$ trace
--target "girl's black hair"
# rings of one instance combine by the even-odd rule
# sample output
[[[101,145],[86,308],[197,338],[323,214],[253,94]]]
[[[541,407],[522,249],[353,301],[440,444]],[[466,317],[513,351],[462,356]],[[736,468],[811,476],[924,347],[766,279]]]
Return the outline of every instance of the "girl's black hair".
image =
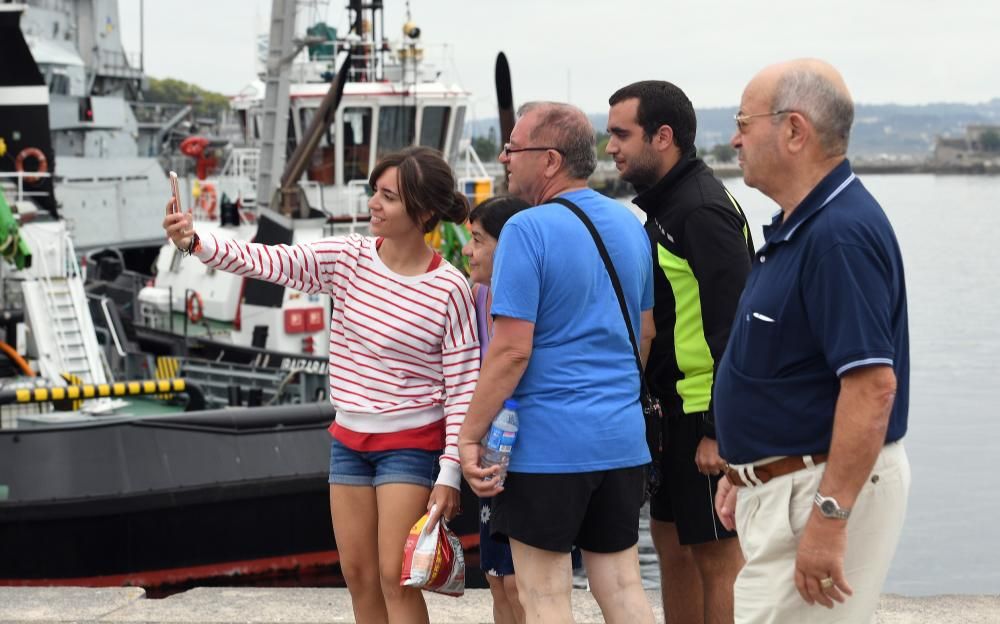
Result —
[[[479,222],[482,228],[495,239],[499,239],[501,230],[506,222],[516,213],[530,207],[529,203],[519,198],[507,195],[494,197],[486,200],[477,205],[471,212],[469,216],[469,222]]]

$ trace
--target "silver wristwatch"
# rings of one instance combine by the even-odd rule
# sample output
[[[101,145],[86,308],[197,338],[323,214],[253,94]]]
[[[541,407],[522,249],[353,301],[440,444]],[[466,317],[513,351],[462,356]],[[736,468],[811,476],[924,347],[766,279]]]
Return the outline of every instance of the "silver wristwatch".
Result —
[[[836,499],[824,496],[817,490],[814,499],[814,504],[818,507],[820,512],[824,517],[832,519],[846,520],[850,517],[851,510],[840,506]]]

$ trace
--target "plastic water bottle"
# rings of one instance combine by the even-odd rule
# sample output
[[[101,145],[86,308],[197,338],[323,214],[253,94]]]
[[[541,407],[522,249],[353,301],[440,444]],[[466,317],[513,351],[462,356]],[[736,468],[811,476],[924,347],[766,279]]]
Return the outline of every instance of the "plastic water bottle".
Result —
[[[517,413],[518,403],[511,398],[504,401],[503,407],[494,419],[486,436],[483,440],[483,453],[481,457],[481,468],[490,468],[499,464],[501,470],[497,475],[500,485],[504,483],[512,449],[516,440],[519,424]]]

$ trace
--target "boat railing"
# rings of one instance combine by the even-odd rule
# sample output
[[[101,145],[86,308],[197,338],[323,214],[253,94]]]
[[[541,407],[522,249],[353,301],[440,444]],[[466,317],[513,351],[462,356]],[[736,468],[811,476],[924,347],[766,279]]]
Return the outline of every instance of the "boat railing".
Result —
[[[66,255],[65,259],[66,265],[66,273],[68,278],[82,278],[82,274],[75,248],[71,238],[67,235],[64,240]]]
[[[460,153],[459,160],[455,165],[458,189],[467,196],[471,204],[475,205],[494,195],[494,177],[489,173],[468,139],[463,139],[459,147]]]
[[[492,178],[468,139],[463,139],[460,144],[460,156],[459,161],[461,166],[458,172],[460,178]]]
[[[324,229],[324,236],[336,236],[357,233],[364,235],[370,234],[370,215],[367,203],[369,198],[367,182],[363,180],[352,180],[344,187],[337,189],[335,202],[340,206],[337,210],[323,209],[330,217]]]
[[[23,417],[39,417],[45,414],[49,414],[55,412],[55,407],[52,402],[30,402],[32,403],[0,405],[0,429],[14,429],[19,428],[19,419]],[[33,390],[48,385],[48,380],[42,377],[19,377],[12,380],[3,380],[2,389],[6,391],[25,389]]]
[[[53,175],[48,172],[15,172],[0,172],[0,186],[9,186],[13,193],[13,201],[19,202],[24,201],[33,197],[45,197],[49,196],[49,192],[45,191],[37,191],[25,190],[25,182],[29,177],[33,180],[36,178],[49,178]]]
[[[99,267],[94,267],[98,275],[98,279],[101,283],[100,294],[111,299],[116,309],[121,313],[123,317],[136,324],[142,324],[142,315],[138,313],[140,304],[138,297],[139,293],[148,283],[150,276],[128,269],[122,270],[115,275],[113,279],[101,279],[99,275]]]
[[[120,78],[142,78],[142,73],[140,59],[138,53],[103,49],[95,46],[94,51],[97,68],[97,75]]]
[[[204,395],[207,409],[244,405],[270,405],[284,403],[307,403],[326,399],[325,391],[328,384],[325,373],[316,373],[295,369],[287,370],[221,361],[190,358],[179,358],[179,375],[198,384]]]
[[[192,106],[178,103],[139,101],[132,100],[128,102],[139,124],[152,124],[158,126],[164,126],[170,121],[176,119],[178,123],[184,116],[190,112]]]
[[[217,199],[221,204],[223,192],[232,200],[241,202],[241,222],[250,222],[255,218],[257,191],[256,187],[260,158],[260,148],[239,148],[233,147],[230,152],[217,178],[215,178],[217,189]]]
[[[230,151],[229,155],[221,171],[221,176],[226,177],[234,177],[248,180],[254,187],[256,182],[259,167],[260,153],[260,148],[238,148],[234,147]]]
[[[332,53],[317,51],[310,53],[307,59],[294,64],[291,71],[292,78],[301,82],[307,82],[320,80],[328,81],[332,66],[336,64],[338,53],[351,49],[351,65],[348,69],[348,80],[357,83],[383,81],[408,83],[424,82],[438,74],[427,60],[429,48],[441,48],[443,54],[447,54],[450,48],[447,44],[401,43],[384,40],[380,42],[350,36],[329,41]],[[435,58],[440,53],[434,52]]]
[[[361,215],[369,215],[370,213],[368,206],[369,195],[368,188],[368,182],[364,180],[352,180],[347,184],[350,201],[354,203],[352,213],[356,216]]]

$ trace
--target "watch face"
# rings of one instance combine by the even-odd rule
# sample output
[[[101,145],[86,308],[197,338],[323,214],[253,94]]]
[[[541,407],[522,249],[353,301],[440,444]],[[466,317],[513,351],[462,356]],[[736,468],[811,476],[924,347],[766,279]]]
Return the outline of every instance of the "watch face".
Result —
[[[820,508],[824,515],[829,516],[833,516],[838,510],[836,504],[831,500],[827,499],[822,502]]]

